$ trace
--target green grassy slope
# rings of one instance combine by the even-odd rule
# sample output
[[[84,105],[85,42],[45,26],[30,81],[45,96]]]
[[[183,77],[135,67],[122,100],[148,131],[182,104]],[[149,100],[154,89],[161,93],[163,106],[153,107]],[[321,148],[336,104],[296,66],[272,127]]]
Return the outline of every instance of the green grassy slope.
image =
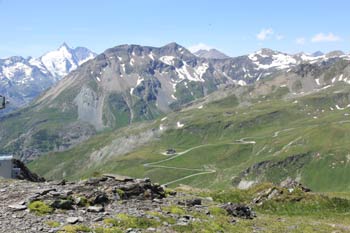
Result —
[[[338,85],[303,97],[286,100],[281,100],[281,88],[276,89],[271,95],[254,99],[252,105],[237,105],[238,101],[233,95],[201,107],[195,106],[168,115],[166,119],[150,122],[143,128],[124,128],[117,132],[104,133],[66,152],[49,154],[31,163],[30,167],[35,171],[49,178],[61,178],[76,179],[102,173],[115,173],[139,177],[147,176],[159,183],[170,183],[172,187],[181,183],[202,188],[226,188],[232,186],[232,178],[254,182],[271,181],[277,183],[288,177],[296,178],[312,189],[318,191],[350,191],[349,169],[350,155],[350,109],[337,109],[346,107],[350,102],[349,94],[350,87]],[[160,126],[165,129],[153,140],[123,155],[109,151],[108,156],[100,160],[95,159],[97,151],[111,147],[114,139],[127,135],[137,134],[148,129],[158,130]],[[161,154],[168,148],[175,148],[178,154],[173,157]],[[302,160],[295,161],[289,158],[306,154]],[[184,125],[182,128],[177,127],[177,122]]]

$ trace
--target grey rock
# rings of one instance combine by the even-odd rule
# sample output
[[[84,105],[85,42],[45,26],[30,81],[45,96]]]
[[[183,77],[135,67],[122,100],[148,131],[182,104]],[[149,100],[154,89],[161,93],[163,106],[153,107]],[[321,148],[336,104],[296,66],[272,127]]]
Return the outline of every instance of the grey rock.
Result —
[[[202,200],[198,198],[196,198],[194,199],[186,200],[185,203],[187,206],[191,206],[200,205],[202,204]]]
[[[78,222],[79,220],[79,218],[77,217],[68,217],[66,220],[66,222],[70,224],[74,224]]]
[[[102,206],[89,206],[87,210],[89,212],[96,212],[94,213],[103,212],[104,211],[104,207]]]
[[[109,202],[109,199],[106,193],[103,192],[103,193],[98,194],[93,201],[93,204],[104,204]]]
[[[231,216],[247,219],[252,219],[257,216],[255,214],[249,206],[244,205],[240,204],[227,203],[223,205],[222,204],[221,208],[225,209],[229,215],[233,215]]]
[[[69,210],[73,208],[73,201],[69,199],[57,199],[59,200],[54,200],[51,204],[50,206],[57,209],[62,209]]]
[[[103,217],[101,216],[99,216],[95,218],[91,221],[95,222],[98,222],[103,220]]]
[[[10,208],[15,211],[19,211],[27,209],[27,206],[22,204],[12,204],[8,206]]]

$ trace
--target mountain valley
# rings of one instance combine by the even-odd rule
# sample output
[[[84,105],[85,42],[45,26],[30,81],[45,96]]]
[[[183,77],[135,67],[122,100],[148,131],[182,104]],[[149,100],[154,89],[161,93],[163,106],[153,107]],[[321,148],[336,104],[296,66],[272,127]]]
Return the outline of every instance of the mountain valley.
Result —
[[[4,206],[0,208],[2,223],[0,229],[7,231],[15,226],[25,231],[94,232],[285,232],[295,228],[297,232],[330,231],[347,232],[349,228],[346,218],[349,199],[350,184],[348,180],[350,109],[350,56],[340,52],[290,55],[268,49],[263,49],[249,55],[232,58],[212,58],[213,53],[193,54],[178,44],[172,43],[159,48],[135,45],[122,45],[109,49],[87,61],[70,66],[72,70],[48,70],[55,83],[25,107],[1,116],[0,129],[1,154],[12,154],[25,161],[30,169],[49,180],[43,183],[0,179],[0,189]],[[21,187],[23,196],[16,197],[17,187]],[[7,221],[10,214],[17,220]]]

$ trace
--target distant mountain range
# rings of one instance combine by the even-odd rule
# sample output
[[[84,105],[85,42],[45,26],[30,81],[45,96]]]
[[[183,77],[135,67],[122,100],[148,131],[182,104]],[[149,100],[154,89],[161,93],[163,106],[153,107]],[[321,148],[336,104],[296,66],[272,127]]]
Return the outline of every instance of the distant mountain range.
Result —
[[[77,67],[88,60],[93,58],[97,55],[86,48],[79,47],[72,49],[64,42],[57,50],[51,51],[38,58],[25,58],[17,56],[4,59],[0,59],[0,93],[8,98],[10,102],[6,111],[2,111],[0,114],[3,114],[9,112],[30,102],[44,91]]]
[[[13,153],[14,149],[20,157],[29,159],[47,151],[67,149],[103,130],[120,128],[135,122],[153,119],[178,109],[193,101],[204,97],[227,86],[234,88],[277,77],[281,79],[291,79],[290,89],[294,92],[307,92],[333,82],[350,80],[330,77],[316,80],[312,73],[322,74],[339,61],[350,61],[350,56],[337,51],[323,55],[319,54],[313,55],[302,53],[292,55],[268,49],[263,49],[248,55],[231,58],[204,58],[192,53],[179,44],[171,43],[162,47],[154,47],[135,45],[122,45],[111,48],[91,59],[95,55],[86,49],[70,49],[65,43],[56,51],[47,54],[37,59],[12,58],[14,62],[2,61],[2,72],[3,76],[5,95],[12,97],[17,93],[18,99],[25,103],[58,80],[56,84],[42,94],[26,108],[5,117],[0,124],[3,129],[0,133],[0,138],[7,138],[0,143],[5,152]],[[6,67],[16,67],[20,67],[19,72],[6,73]],[[35,92],[27,98],[23,90]],[[13,127],[13,122],[16,122],[17,131]],[[68,75],[61,79],[68,71]],[[298,77],[309,77],[303,79]]]
[[[340,192],[349,190],[349,176],[350,104],[350,67],[349,56],[337,52],[316,56],[305,54],[291,55],[267,49],[263,49],[247,56],[224,59],[204,59],[190,53],[180,45],[170,44],[159,48],[130,45],[119,46],[109,49],[81,66],[44,94],[28,108],[12,115],[0,122],[0,147],[27,160],[46,154],[35,160],[29,165],[34,171],[50,179],[79,179],[105,173],[141,177],[149,177],[160,183],[173,187],[183,183],[197,188],[221,189],[235,187],[245,189],[260,183],[271,182],[278,184],[286,180],[297,180],[313,190],[323,192]]]

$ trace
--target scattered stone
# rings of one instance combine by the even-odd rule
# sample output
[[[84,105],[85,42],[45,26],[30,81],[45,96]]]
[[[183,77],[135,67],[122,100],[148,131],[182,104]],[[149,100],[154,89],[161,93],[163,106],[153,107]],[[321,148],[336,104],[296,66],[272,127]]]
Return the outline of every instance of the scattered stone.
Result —
[[[98,222],[103,220],[103,217],[101,216],[99,216],[95,218],[91,221],[95,222]]]
[[[198,198],[194,199],[188,200],[185,201],[186,206],[190,206],[189,207],[193,206],[200,205],[202,204],[202,200]]]
[[[159,204],[163,203],[162,200],[156,198],[155,197],[152,201]]]
[[[93,201],[93,203],[94,205],[99,204],[104,204],[109,202],[108,195],[107,197],[106,193],[101,193],[97,195]]]
[[[159,226],[155,229],[153,226],[143,230],[132,228],[128,232],[168,232],[169,227],[175,224],[182,225],[187,225],[194,221],[202,221],[187,215],[183,216],[169,212],[163,211],[162,207],[174,205],[180,200],[185,200],[183,208],[187,208],[191,207],[191,211],[204,213],[209,211],[207,206],[199,205],[202,199],[196,200],[192,194],[179,193],[178,195],[165,198],[165,189],[158,184],[153,183],[148,179],[115,178],[111,176],[105,176],[102,178],[96,178],[88,180],[76,182],[67,182],[63,185],[58,182],[49,181],[44,183],[36,183],[18,180],[9,183],[0,180],[0,189],[4,190],[0,196],[0,232],[14,233],[21,232],[59,232],[63,224],[80,224],[93,229],[105,219],[115,218],[116,214],[125,214],[128,216],[149,218],[159,222]],[[30,212],[26,205],[32,201],[39,201],[46,204],[48,208],[54,209],[50,214],[44,215],[37,215]],[[156,216],[151,215],[147,212],[154,212],[176,221],[170,223]],[[117,194],[121,194],[122,200],[116,198]]]
[[[94,213],[103,212],[104,211],[104,207],[102,206],[89,206],[87,210],[89,212],[96,212]]]
[[[68,217],[66,220],[66,222],[70,224],[74,224],[78,222],[79,220],[79,218],[77,217]]]
[[[8,206],[10,208],[15,211],[19,211],[27,209],[27,206],[22,204],[12,204]]]
[[[177,225],[184,226],[188,225],[192,217],[188,215],[187,215],[180,217],[177,221]]]
[[[25,205],[26,202],[22,200],[23,201],[19,201],[17,204],[21,205]]]
[[[52,196],[60,197],[59,196],[62,198],[63,197],[61,192],[53,191],[52,190],[49,194]]]

